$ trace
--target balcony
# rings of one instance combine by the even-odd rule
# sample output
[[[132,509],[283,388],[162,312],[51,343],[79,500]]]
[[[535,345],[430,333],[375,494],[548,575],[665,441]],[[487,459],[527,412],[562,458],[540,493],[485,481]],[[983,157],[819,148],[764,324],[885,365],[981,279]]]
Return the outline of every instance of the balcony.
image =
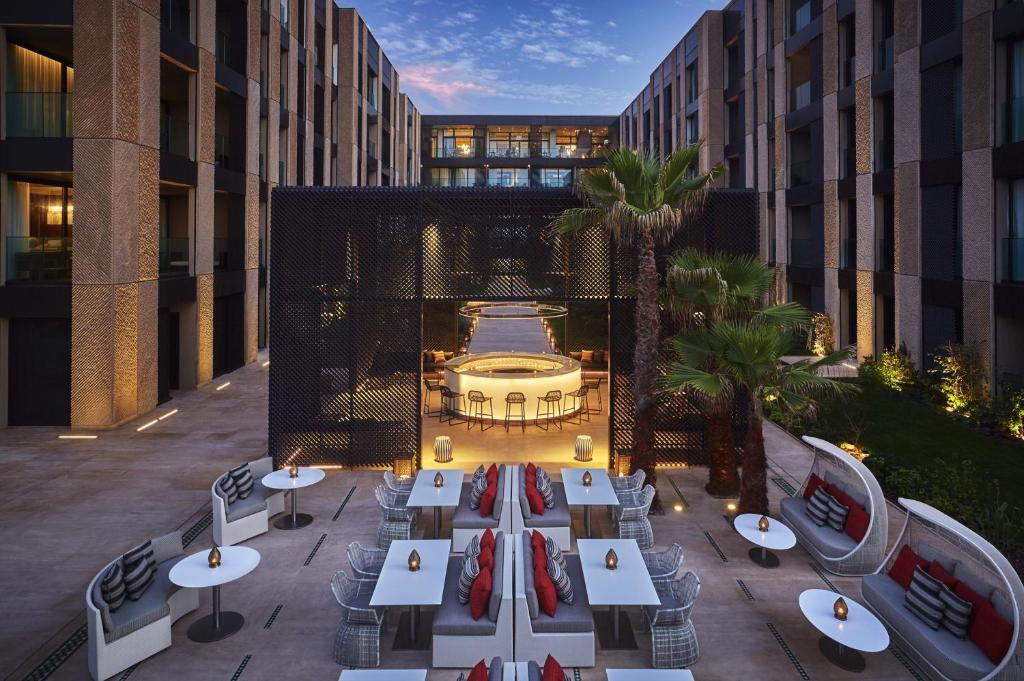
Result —
[[[790,111],[796,111],[810,104],[811,98],[811,84],[809,80],[791,89],[791,94]]]
[[[790,164],[790,187],[796,187],[811,184],[811,161],[809,160],[795,161]]]
[[[159,243],[159,275],[163,277],[184,276],[189,275],[189,257],[190,239],[186,237],[162,237]]]
[[[215,237],[213,240],[213,268],[215,272],[220,271],[225,271],[229,269],[230,246],[230,239]]]
[[[814,239],[808,238],[790,238],[790,264],[801,267],[822,267],[822,260],[820,250],[816,245]]]
[[[70,137],[72,129],[72,93],[54,92],[7,92],[6,97],[6,136],[10,138],[55,138]]]
[[[895,245],[894,240],[890,239],[879,238],[875,240],[875,271],[882,272],[894,272],[894,249]]]
[[[1024,237],[1006,237],[1002,239],[1002,262],[1001,281],[1007,283],[1024,283]]]
[[[72,237],[49,237],[9,236],[6,243],[7,247],[6,279],[8,283],[18,282],[51,283],[70,281],[72,269]]]
[[[469,141],[456,139],[454,142],[447,141],[439,147],[434,150],[433,158],[471,158],[476,156],[477,150],[477,140],[473,139]]]
[[[160,145],[161,151],[184,157],[189,157],[189,141],[190,127],[187,120],[168,115],[161,116]]]
[[[893,36],[889,36],[875,45],[874,66],[875,73],[880,73],[889,70],[893,67]]]
[[[1024,97],[1018,97],[1010,100],[1006,103],[1007,127],[1006,138],[1006,142],[1011,143],[1024,141]]]
[[[493,158],[527,158],[530,156],[529,151],[529,144],[526,140],[521,142],[503,143],[496,144],[492,142],[488,147],[487,156]]]

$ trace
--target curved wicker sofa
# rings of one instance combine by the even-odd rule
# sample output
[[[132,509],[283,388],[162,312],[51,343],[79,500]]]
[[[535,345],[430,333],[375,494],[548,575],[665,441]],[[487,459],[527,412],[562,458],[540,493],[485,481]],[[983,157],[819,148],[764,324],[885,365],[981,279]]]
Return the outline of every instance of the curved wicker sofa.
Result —
[[[1007,559],[987,541],[962,524],[927,504],[900,498],[899,502],[908,512],[901,534],[878,571],[865,577],[862,583],[862,601],[883,621],[890,633],[891,642],[910,657],[932,678],[950,681],[1007,681],[1024,678],[1024,623],[1021,616],[1024,603],[1024,585]],[[904,588],[887,575],[904,545],[908,545],[924,559],[939,561],[952,575],[991,601],[1001,616],[1012,621],[1014,627],[1009,649],[1000,663],[995,665],[968,639],[958,639],[945,629],[931,630],[904,607]]]
[[[801,544],[825,569],[834,574],[846,576],[860,576],[874,572],[885,556],[888,531],[887,505],[879,484],[867,467],[852,456],[825,440],[805,435],[801,439],[813,448],[814,459],[807,477],[793,496],[780,501],[780,512],[789,527],[793,530]],[[870,516],[868,528],[862,540],[858,543],[845,534],[836,532],[827,526],[818,528],[805,513],[806,502],[802,496],[812,473],[826,481],[835,483],[862,504]]]

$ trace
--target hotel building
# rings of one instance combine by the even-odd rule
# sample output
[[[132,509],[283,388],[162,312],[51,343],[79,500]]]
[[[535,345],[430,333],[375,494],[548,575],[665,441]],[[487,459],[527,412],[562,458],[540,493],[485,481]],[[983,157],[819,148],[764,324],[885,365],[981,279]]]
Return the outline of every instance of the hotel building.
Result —
[[[356,11],[322,0],[163,0],[159,1],[59,0],[45,3],[2,3],[0,12],[0,253],[0,425],[67,425],[82,429],[109,428],[148,412],[178,389],[193,388],[255,359],[266,338],[268,228],[273,188],[279,185],[415,185],[419,171],[419,113],[400,89],[399,76]]]
[[[856,345],[860,358],[904,344],[917,367],[927,367],[929,354],[948,341],[975,345],[986,361],[994,385],[1024,380],[1024,133],[1024,2],[992,2],[860,0],[735,0],[720,10],[705,13],[653,73],[650,82],[620,117],[621,143],[665,153],[684,144],[704,139],[701,169],[724,163],[723,185],[754,188],[760,193],[761,255],[777,267],[777,298],[794,300],[831,315],[840,345]]]

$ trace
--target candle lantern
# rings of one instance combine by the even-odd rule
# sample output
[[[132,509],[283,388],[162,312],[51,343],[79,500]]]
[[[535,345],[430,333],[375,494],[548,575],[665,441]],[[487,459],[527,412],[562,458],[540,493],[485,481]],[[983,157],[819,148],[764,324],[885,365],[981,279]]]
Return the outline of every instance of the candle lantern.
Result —
[[[436,488],[441,488],[444,484],[444,478],[441,472],[437,472],[434,477],[433,481]]]
[[[582,477],[582,485],[585,487],[590,487],[592,483],[592,476],[589,471],[585,471]]]
[[[408,560],[408,567],[410,572],[415,572],[419,570],[421,566],[421,561],[420,556],[414,548],[410,554]]]
[[[299,469],[297,465],[293,463],[289,468],[289,474],[290,478],[294,479],[299,476]]]
[[[758,522],[758,528],[760,532],[767,532],[769,529],[769,519],[765,516],[761,516]]]
[[[613,549],[609,549],[605,557],[606,568],[609,570],[616,570],[618,562],[618,558],[616,553]]]
[[[221,562],[221,553],[217,547],[215,547],[208,553],[208,564],[210,568],[216,568],[220,566]]]
[[[840,621],[846,621],[848,616],[848,605],[842,597],[840,597],[834,602],[833,610],[835,618]]]

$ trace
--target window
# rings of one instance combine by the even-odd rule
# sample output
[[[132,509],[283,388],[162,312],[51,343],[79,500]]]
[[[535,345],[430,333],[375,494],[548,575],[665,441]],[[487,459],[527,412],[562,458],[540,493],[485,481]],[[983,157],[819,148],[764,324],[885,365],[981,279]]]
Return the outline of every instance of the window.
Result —
[[[822,237],[819,226],[819,233],[816,239],[813,228],[811,206],[792,206],[790,210],[790,226],[791,230],[790,249],[790,261],[794,266],[811,267],[819,267],[823,266]]]
[[[475,157],[477,153],[477,138],[472,127],[467,126],[463,127],[434,127],[431,132],[431,158],[462,158]]]
[[[1024,178],[1016,178],[1010,182],[1008,215],[1007,236],[1003,238],[1001,246],[1001,257],[1002,263],[1001,280],[1005,282],[1024,282]]]
[[[306,0],[297,0],[296,7],[297,5],[297,28],[296,26],[297,39],[300,45],[305,45],[306,21]]]
[[[66,137],[71,134],[72,116],[72,94],[74,78],[74,69],[58,61],[10,42],[7,46],[6,136],[11,137]]]
[[[790,94],[790,111],[796,111],[810,104],[812,94],[811,90],[812,62],[809,48],[805,47],[796,53],[787,60],[788,64],[790,81],[793,85]]]
[[[875,110],[874,171],[879,172],[894,168],[894,112],[893,95],[889,94],[875,100]]]
[[[527,187],[529,184],[528,172],[526,168],[490,168],[488,171],[488,178],[487,182],[489,186],[508,187]]]
[[[838,33],[838,58],[839,88],[842,89],[853,85],[855,80],[855,33],[854,20],[850,18],[840,23]]]
[[[699,92],[698,85],[697,63],[694,62],[686,68],[686,81],[687,85],[686,96],[686,100],[687,104],[695,102]]]
[[[283,30],[287,30],[289,25],[289,0],[280,0],[280,22]]]
[[[332,81],[333,85],[338,86],[338,46],[336,43],[332,45]]]
[[[296,109],[298,117],[303,120],[306,116],[306,65],[300,61],[297,66],[297,104]]]
[[[875,0],[874,5],[873,30],[875,46],[874,69],[877,74],[893,68],[893,43],[894,23],[893,2],[885,0]]]
[[[67,280],[71,273],[71,238],[74,212],[72,188],[56,185],[8,180],[7,185],[7,281],[40,281]]]
[[[856,143],[855,120],[855,112],[853,108],[839,111],[839,179],[853,178],[856,173],[855,147]]]
[[[487,149],[487,156],[491,157],[514,158],[524,158],[529,157],[529,128],[517,126],[495,126],[488,128],[487,135],[488,142]]]
[[[839,267],[843,269],[856,269],[856,201],[851,199],[840,201],[839,214]]]
[[[811,19],[811,4],[810,0],[789,0],[790,4],[790,35],[797,33],[810,23]]]
[[[946,35],[960,28],[962,24],[962,0],[928,0],[928,11],[921,13],[921,43],[924,44]]]
[[[572,183],[572,168],[541,168],[535,170],[535,180],[537,185],[543,187],[569,187]]]
[[[288,66],[288,52],[285,50],[281,50],[279,55],[280,59],[280,69],[279,98],[281,106],[287,106],[288,102],[288,75],[289,71]]]

